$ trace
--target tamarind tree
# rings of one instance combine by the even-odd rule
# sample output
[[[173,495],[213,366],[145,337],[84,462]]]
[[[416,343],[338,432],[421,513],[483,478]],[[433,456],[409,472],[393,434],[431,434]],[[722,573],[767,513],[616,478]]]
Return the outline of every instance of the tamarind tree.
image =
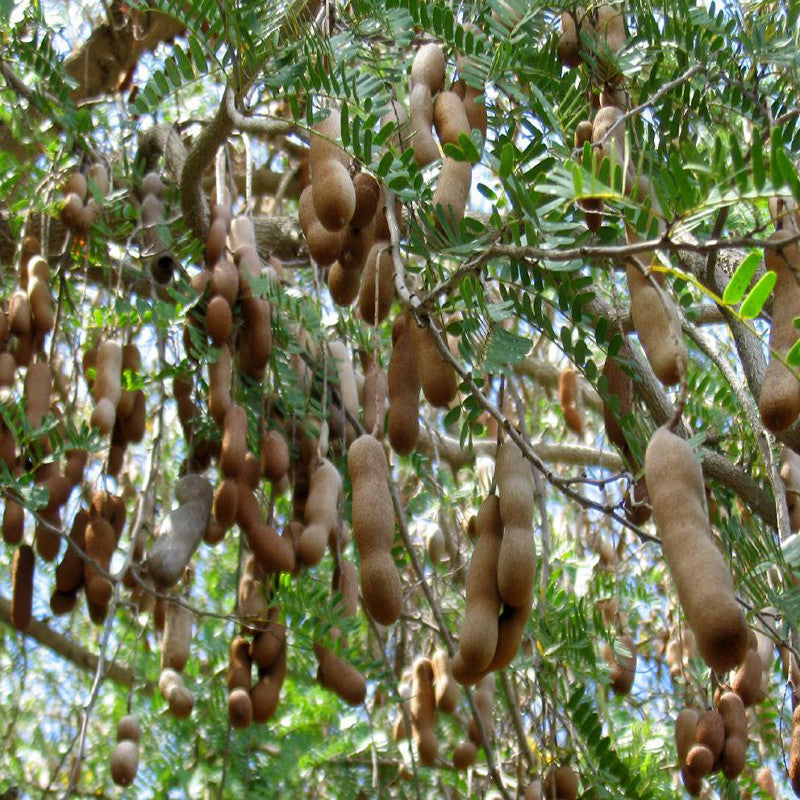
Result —
[[[191,797],[546,797],[551,798],[782,797],[800,790],[800,672],[797,645],[800,482],[800,213],[799,10],[794,4],[627,0],[581,6],[511,0],[287,0],[280,2],[190,0],[0,1],[0,471],[3,546],[0,550],[0,794],[4,797],[107,797]]]

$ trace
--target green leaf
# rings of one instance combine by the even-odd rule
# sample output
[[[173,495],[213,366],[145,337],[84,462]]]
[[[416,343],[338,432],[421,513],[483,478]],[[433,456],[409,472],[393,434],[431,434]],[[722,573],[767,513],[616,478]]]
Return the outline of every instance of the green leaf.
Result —
[[[510,175],[512,171],[514,159],[514,146],[512,142],[506,142],[502,147],[499,167],[498,171],[501,179],[507,179]]]
[[[753,180],[755,188],[760,191],[764,185],[766,177],[766,167],[761,140],[761,130],[756,128],[753,132],[753,142],[751,150],[751,161],[753,176]]]
[[[755,274],[758,267],[762,260],[763,256],[761,250],[754,250],[746,256],[734,273],[725,289],[723,296],[723,302],[727,305],[733,305],[741,302],[749,285]]]
[[[770,271],[765,274],[756,284],[746,297],[739,311],[740,316],[744,319],[753,319],[760,314],[766,301],[774,288],[777,278],[777,273]]]
[[[796,367],[800,366],[800,340],[797,340],[787,353],[786,360],[789,366]]]

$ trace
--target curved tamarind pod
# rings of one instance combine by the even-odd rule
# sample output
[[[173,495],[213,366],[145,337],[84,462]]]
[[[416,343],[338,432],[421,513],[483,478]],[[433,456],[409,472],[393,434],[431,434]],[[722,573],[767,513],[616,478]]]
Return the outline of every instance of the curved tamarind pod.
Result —
[[[700,653],[708,665],[719,672],[725,672],[739,665],[745,656],[749,643],[749,630],[735,596],[731,572],[710,534],[702,471],[689,443],[662,426],[653,434],[647,448],[645,459],[645,476],[657,529],[662,541],[662,549],[675,585],[682,608],[695,635]]]
[[[787,230],[779,230],[770,236],[770,245],[765,250],[765,267],[777,274],[777,281],[775,286],[770,337],[770,357],[759,396],[759,409],[762,421],[770,431],[779,432],[791,426],[800,414],[800,383],[793,370],[771,354],[773,350],[784,359],[798,338],[798,332],[793,326],[793,320],[800,312],[800,287],[797,282],[797,276],[800,271],[800,250],[796,243],[781,245],[782,241],[793,234]]]

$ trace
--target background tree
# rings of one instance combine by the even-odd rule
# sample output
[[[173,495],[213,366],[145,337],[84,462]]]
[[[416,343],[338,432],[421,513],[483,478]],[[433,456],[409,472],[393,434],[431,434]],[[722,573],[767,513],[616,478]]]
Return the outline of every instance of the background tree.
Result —
[[[674,721],[684,707],[710,708],[715,689],[729,684],[753,701],[734,745],[747,755],[739,778],[683,776],[689,787],[715,797],[784,796],[800,762],[789,755],[796,670],[795,501],[800,402],[797,287],[798,15],[792,4],[696,5],[681,0],[574,7],[507,2],[214,3],[202,0],[1,3],[0,211],[3,548],[0,788],[8,797],[116,795],[110,762],[121,717],[137,715],[137,772],[129,796],[518,796],[556,765],[573,768],[583,797],[673,797],[679,790]],[[748,653],[746,636],[712,647],[731,569],[734,629],[741,611],[758,638]],[[672,531],[702,536],[709,515],[715,545],[669,546]],[[205,534],[187,567],[164,546]],[[391,405],[385,429],[372,389],[387,373]],[[657,462],[646,446],[661,425],[675,432]],[[741,662],[756,673],[755,689],[744,687],[744,673],[712,672]],[[692,611],[686,592],[720,588]],[[446,652],[464,689],[441,678]],[[355,602],[350,564],[358,568],[362,603]],[[179,634],[193,628],[188,656]],[[649,522],[651,494],[660,530]]]

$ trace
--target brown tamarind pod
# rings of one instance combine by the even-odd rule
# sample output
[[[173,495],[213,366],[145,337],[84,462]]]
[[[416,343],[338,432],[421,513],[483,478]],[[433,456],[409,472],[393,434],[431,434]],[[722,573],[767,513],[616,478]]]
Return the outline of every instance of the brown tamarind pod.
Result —
[[[224,219],[218,217],[212,221],[206,234],[205,247],[205,266],[212,269],[223,256],[225,252],[227,233],[227,227]]]
[[[264,477],[273,483],[278,484],[287,473],[290,465],[290,456],[288,446],[284,437],[279,431],[272,429],[263,435],[260,445],[261,470]]]
[[[561,14],[561,32],[559,37],[557,49],[559,60],[569,69],[579,66],[582,61],[580,54],[580,43],[575,21],[571,13],[566,11]],[[578,20],[581,21],[584,14],[584,10],[578,6],[577,13]]]
[[[194,697],[185,685],[181,674],[174,670],[169,668],[161,671],[158,684],[159,690],[168,704],[171,714],[178,719],[184,719],[190,716],[194,703]]]
[[[122,349],[118,343],[111,341],[106,341],[98,348],[95,368],[96,374],[92,388],[92,394],[96,404],[91,417],[91,424],[99,428],[102,434],[107,434],[112,432],[116,418],[116,408],[121,397],[121,391]]]
[[[442,162],[442,166],[432,198],[432,204],[435,211],[439,206],[446,222],[453,227],[457,228],[464,215],[469,197],[471,183],[472,167],[469,162],[456,160],[445,156]]]
[[[800,705],[793,710],[792,731],[789,759],[789,776],[791,785],[796,796],[800,797]]]
[[[39,332],[46,333],[52,330],[55,316],[50,288],[50,271],[46,261],[42,257],[37,255],[30,260],[28,271],[27,290],[33,323]]]
[[[487,132],[487,116],[484,92],[484,87],[476,88],[467,84],[462,100],[465,113],[471,130],[476,130],[480,131],[483,141],[486,142]]]
[[[215,493],[213,501],[212,510],[214,517],[222,528],[226,530],[232,526],[236,520],[236,516],[238,503],[238,486],[235,480],[229,478],[220,482]]]
[[[360,229],[349,225],[344,235],[341,252],[338,259],[341,268],[347,272],[363,272],[367,257],[375,241],[375,216],[366,226]]]
[[[766,269],[776,273],[777,279],[775,286],[770,337],[770,357],[759,395],[759,408],[762,421],[770,431],[779,432],[791,426],[800,414],[800,383],[792,370],[772,354],[773,351],[785,359],[788,352],[798,339],[798,333],[793,324],[793,319],[800,311],[800,287],[797,283],[797,275],[800,270],[800,250],[796,243],[782,244],[792,233],[787,230],[780,230],[770,235],[769,244],[764,251]]]
[[[414,319],[410,317],[408,325],[414,350],[414,357],[421,386],[426,399],[435,407],[447,408],[455,396],[457,379],[455,369],[442,355],[436,343],[433,333],[428,325],[418,325]]]
[[[420,384],[411,331],[411,326],[416,324],[408,314],[398,314],[395,318],[392,330],[392,352],[387,375],[389,403],[388,420],[388,433],[391,446],[400,455],[408,455],[415,448],[419,433],[419,394]]]
[[[465,741],[459,743],[454,750],[453,755],[453,766],[460,771],[465,771],[474,764],[476,759],[478,750],[475,744],[470,741]]]
[[[253,722],[253,709],[248,689],[237,688],[230,692],[228,700],[228,716],[231,726],[236,729],[242,729],[247,727]]]
[[[59,533],[61,526],[60,508],[40,510],[36,524],[34,538],[37,552],[44,561],[50,562],[56,559],[59,553],[61,542],[61,538]]]
[[[207,333],[215,347],[219,347],[229,338],[232,328],[232,313],[231,308],[227,301],[222,296],[218,295],[211,298],[207,307],[205,321]]]
[[[674,385],[680,382],[685,374],[688,357],[675,304],[670,296],[662,289],[651,282],[630,259],[626,264],[626,271],[630,296],[630,311],[633,324],[648,360],[657,378],[665,385]]]
[[[474,705],[488,737],[492,729],[492,711],[495,683],[495,677],[493,673],[489,674],[480,679],[473,695]],[[478,747],[484,746],[477,720],[473,717],[469,720],[468,733],[469,739]]]
[[[26,629],[30,623],[32,611],[33,584],[35,560],[33,549],[28,544],[22,544],[15,552],[12,567],[12,595],[10,611],[11,622],[15,629],[22,631]]]
[[[459,133],[469,136],[471,128],[467,117],[462,99],[455,93],[451,91],[442,91],[435,97],[433,112],[433,121],[439,139],[442,145],[449,143],[457,145]]]
[[[252,665],[250,655],[250,643],[247,638],[239,636],[234,638],[231,643],[227,674],[227,686],[229,693],[237,688],[249,691],[251,687],[251,681]]]
[[[530,466],[515,442],[509,438],[501,444],[497,457],[495,474],[499,492],[499,508],[504,530],[498,561],[497,583],[502,601],[511,606],[523,606],[531,595],[536,571],[536,549],[532,531],[534,496],[534,485]]]
[[[174,669],[181,673],[185,668],[190,656],[190,647],[193,633],[194,613],[183,605],[169,600],[166,607],[165,621],[161,652],[161,667]]]
[[[14,357],[10,352],[5,351],[0,354],[0,387],[13,387],[14,383],[16,364]]]
[[[725,728],[725,741],[721,756],[722,773],[730,780],[734,779],[740,775],[744,768],[746,758],[747,742],[747,718],[745,709],[740,697],[734,692],[723,692],[716,702],[717,710],[722,718]]]
[[[291,543],[279,535],[272,526],[260,524],[245,528],[245,532],[251,551],[259,564],[266,572],[284,572],[293,573],[296,565],[295,551]],[[241,507],[242,494],[240,490],[239,501]]]
[[[230,349],[227,343],[223,343],[220,348],[218,358],[213,362],[209,361],[209,413],[218,424],[222,425],[226,413],[232,404],[230,391],[232,374],[232,362]]]
[[[286,642],[286,626],[279,623],[280,609],[274,605],[268,612],[268,621],[264,629],[255,636],[250,647],[250,656],[260,669],[268,669],[274,664]]]
[[[342,618],[354,617],[358,608],[358,575],[355,566],[351,563],[341,558],[338,565],[334,571],[332,586],[334,592],[340,592],[343,597],[338,607]]]
[[[350,225],[356,228],[365,228],[374,218],[380,199],[380,187],[375,177],[365,172],[359,172],[352,178],[356,197],[356,204]]]
[[[140,354],[138,348],[135,344],[129,344],[122,347],[121,368],[121,373],[127,371],[133,374],[141,372],[142,367]],[[135,392],[122,389],[120,394],[120,398],[117,403],[116,416],[123,419],[130,417],[133,411]]]
[[[432,129],[434,114],[434,104],[430,88],[426,84],[420,83],[413,86],[410,97],[411,141],[415,162],[422,168],[437,160],[440,156],[440,152],[433,135]]]
[[[10,498],[6,497],[3,519],[2,532],[5,543],[11,545],[19,544],[22,540],[24,531],[24,507],[20,504]]]
[[[360,292],[362,271],[346,270],[341,266],[340,262],[336,259],[328,271],[327,283],[332,300],[337,305],[344,307],[351,305]]]
[[[391,555],[391,549],[394,536],[394,511],[388,485],[388,465],[384,451],[379,441],[370,435],[363,435],[354,441],[348,452],[348,464],[353,490],[353,532],[360,559],[360,573],[362,594],[367,611],[374,620],[385,625],[391,624],[399,617],[402,607],[402,589],[398,572]]]
[[[241,310],[244,323],[241,333],[246,336],[249,368],[248,374],[253,377],[262,372],[266,365],[272,351],[271,309],[269,304],[265,299],[253,297],[244,297],[241,301]]]
[[[361,357],[364,373],[363,396],[364,423],[366,432],[378,431],[374,435],[382,437],[385,425],[386,405],[388,394],[388,383],[386,375],[375,362],[369,354],[363,352]]]
[[[731,687],[740,696],[745,707],[757,704],[761,698],[761,685],[762,667],[761,660],[756,649],[751,647],[746,653],[734,676]]]
[[[346,231],[342,229],[335,231],[327,230],[316,218],[310,225],[306,237],[310,256],[321,266],[330,266],[341,256]]]
[[[234,479],[238,477],[243,466],[247,452],[247,435],[248,421],[246,409],[238,405],[233,405],[226,411],[223,422],[223,434],[220,458],[220,469],[225,477]]]
[[[320,459],[310,477],[309,493],[305,504],[304,515],[306,526],[298,542],[297,554],[301,562],[308,565],[318,564],[324,554],[331,532],[335,532],[338,525],[338,503],[342,488],[341,476],[331,462],[326,459]]]
[[[426,765],[431,765],[435,762],[438,751],[438,742],[435,730],[435,693],[433,685],[433,671],[430,660],[424,658],[418,658],[412,668],[412,676],[410,706],[412,722],[412,734],[420,761]]]
[[[433,655],[430,660],[433,673],[433,681],[435,697],[435,706],[438,712],[454,713],[457,705],[459,694],[458,687],[452,675],[449,656],[446,651],[439,649]]]
[[[500,512],[500,502],[496,495],[488,495],[481,505],[476,520],[477,539],[466,575],[466,606],[459,644],[459,656],[469,672],[479,673],[487,669],[495,654],[498,637],[498,620],[501,604],[501,598],[497,583],[498,565],[503,534],[503,527]]]
[[[32,325],[32,316],[29,298],[24,292],[16,291],[12,296],[9,303],[8,322],[9,331],[16,336],[26,336],[31,333]]]
[[[107,571],[116,545],[116,539],[112,525],[104,517],[94,517],[87,526],[85,536],[87,554],[102,568]],[[102,576],[95,566],[87,562],[84,566],[84,576],[87,598],[94,605],[105,608],[111,599],[112,591],[112,586],[108,579]]]
[[[627,695],[632,687],[635,676],[637,653],[635,643],[630,636],[624,634],[618,641],[627,654],[616,650],[606,643],[603,654],[604,658],[611,668],[610,677],[611,687],[615,694]]]
[[[603,406],[604,423],[607,437],[615,446],[624,452],[628,450],[628,446],[622,428],[618,420],[628,415],[631,411],[633,403],[633,385],[632,380],[613,357],[608,356],[605,361],[602,372],[606,378],[608,386],[608,393],[611,397],[615,395],[619,398],[620,404],[619,416],[615,415],[610,406],[604,401]]]
[[[411,72],[411,85],[424,84],[429,88],[432,94],[439,92],[444,88],[445,78],[445,57],[442,49],[437,43],[430,43],[419,48],[412,63]]]
[[[734,593],[731,572],[711,536],[706,505],[702,471],[690,445],[663,426],[653,434],[647,448],[645,460],[645,475],[656,525],[662,541],[662,549],[675,585],[681,605],[696,638],[701,655],[709,666],[720,672],[734,668],[742,661],[748,648],[749,630]]]
[[[580,413],[575,405],[577,381],[577,373],[572,367],[565,367],[560,371],[559,376],[558,390],[559,400],[566,423],[570,430],[581,436],[583,429],[583,422]]]
[[[285,678],[287,666],[287,649],[284,645],[269,668],[261,672],[259,680],[250,692],[253,710],[253,720],[258,723],[264,723],[273,717],[277,709],[282,685]]]
[[[362,275],[361,288],[359,295],[359,310],[361,318],[370,325],[375,325],[386,318],[391,308],[395,290],[394,275],[394,265],[390,249],[386,244],[376,243],[372,247],[367,257]],[[377,301],[377,322],[376,319],[376,291],[378,296]]]
[[[221,259],[214,263],[211,277],[209,283],[211,294],[223,297],[229,306],[233,306],[239,294],[239,273],[234,263],[227,259]]]
[[[41,427],[42,421],[49,408],[51,391],[52,377],[49,364],[42,362],[36,362],[29,367],[26,374],[24,383],[25,415],[30,427],[35,430]]]
[[[334,692],[349,705],[357,706],[364,702],[366,695],[366,683],[364,677],[353,666],[330,650],[319,643],[314,642],[314,651],[318,661],[317,680],[323,686]]]
[[[86,548],[85,541],[85,535],[89,520],[89,512],[82,508],[75,513],[69,537],[69,544],[62,560],[55,571],[56,583],[56,591],[67,594],[80,588],[84,580],[84,561],[72,544],[85,552]]]
[[[518,607],[504,605],[498,620],[498,630],[497,643],[494,655],[486,671],[496,672],[509,666],[518,653],[524,634],[526,624],[530,614],[533,602],[533,595],[531,595],[527,602]]]

